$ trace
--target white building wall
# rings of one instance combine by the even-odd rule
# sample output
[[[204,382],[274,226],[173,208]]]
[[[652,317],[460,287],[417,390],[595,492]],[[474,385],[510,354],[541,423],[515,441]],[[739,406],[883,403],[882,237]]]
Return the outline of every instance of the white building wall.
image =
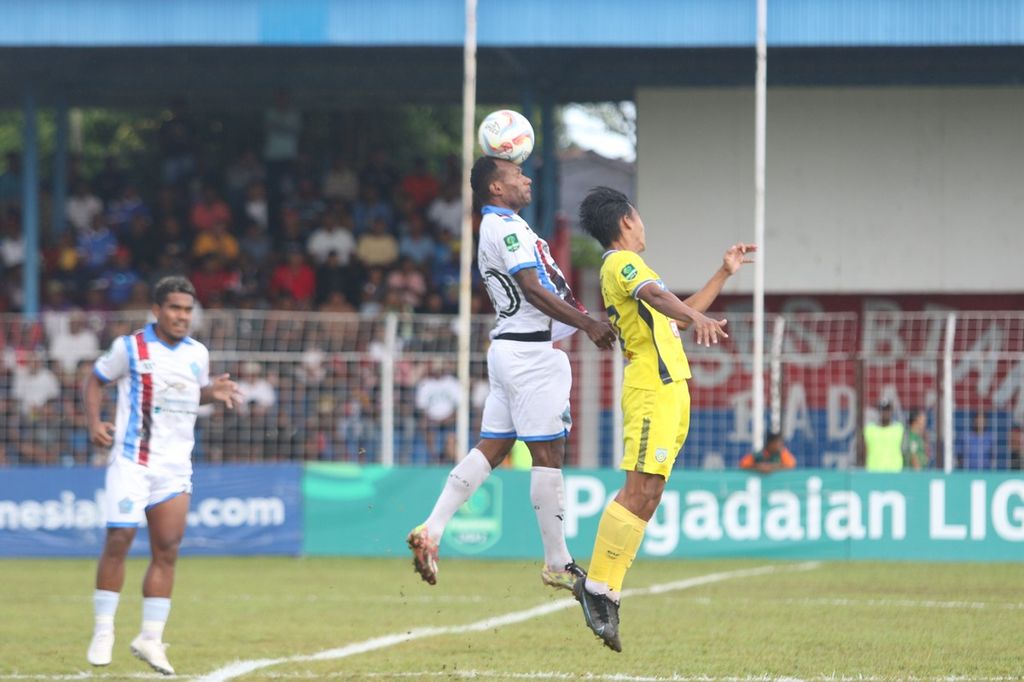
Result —
[[[767,156],[766,288],[769,293],[958,292],[1020,291],[1024,285],[1024,88],[771,88],[768,95]],[[643,89],[638,92],[638,205],[648,230],[648,262],[674,291],[687,292],[704,284],[729,243],[753,239],[754,89],[705,89]],[[752,268],[728,286],[733,294],[752,290]]]

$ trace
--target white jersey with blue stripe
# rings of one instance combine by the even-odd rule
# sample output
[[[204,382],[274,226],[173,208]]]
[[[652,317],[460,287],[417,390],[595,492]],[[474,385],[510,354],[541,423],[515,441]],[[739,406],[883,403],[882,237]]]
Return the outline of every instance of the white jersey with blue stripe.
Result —
[[[209,383],[209,352],[204,345],[188,337],[171,347],[157,336],[154,324],[132,334],[118,337],[107,352],[95,362],[93,372],[105,384],[116,380],[118,391],[114,443],[111,450],[111,457],[123,457],[148,467],[171,471],[191,470],[191,455],[194,444],[194,430],[200,402],[200,390]]]
[[[489,205],[483,207],[478,250],[478,266],[497,316],[496,323],[491,332],[491,339],[506,332],[519,334],[551,331],[554,341],[567,336],[575,330],[558,322],[553,330],[551,318],[530,304],[526,299],[514,276],[521,270],[533,267],[544,287],[581,311],[586,311],[576,300],[562,272],[552,257],[548,244],[531,229],[528,223],[511,209]]]

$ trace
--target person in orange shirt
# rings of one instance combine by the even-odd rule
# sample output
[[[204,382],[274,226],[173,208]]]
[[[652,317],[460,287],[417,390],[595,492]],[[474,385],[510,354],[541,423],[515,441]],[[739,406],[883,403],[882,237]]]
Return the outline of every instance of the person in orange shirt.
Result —
[[[757,453],[748,453],[740,460],[740,468],[747,470],[755,470],[761,473],[770,473],[781,470],[795,468],[796,464],[795,456],[785,447],[782,435],[776,432],[769,432],[763,449]]]

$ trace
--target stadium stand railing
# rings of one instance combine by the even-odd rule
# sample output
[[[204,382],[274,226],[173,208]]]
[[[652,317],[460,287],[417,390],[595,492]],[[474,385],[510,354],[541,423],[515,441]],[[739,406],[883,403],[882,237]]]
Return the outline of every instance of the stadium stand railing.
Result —
[[[211,374],[228,372],[240,382],[247,402],[239,411],[205,406],[197,423],[197,462],[336,461],[406,465],[447,464],[465,451],[468,443],[457,443],[454,426],[457,401],[455,318],[448,316],[331,314],[208,309],[195,317],[194,335],[211,349]],[[835,468],[856,466],[863,461],[860,432],[882,398],[893,402],[895,418],[905,421],[913,409],[925,411],[932,466],[942,468],[946,449],[959,461],[963,448],[980,446],[986,453],[985,469],[1020,468],[1020,427],[1024,419],[1024,313],[908,312],[869,311],[862,313],[811,313],[768,316],[765,322],[765,398],[767,427],[782,432],[801,466]],[[91,360],[117,337],[147,323],[148,311],[129,312],[47,312],[34,321],[17,315],[0,315],[0,462],[9,465],[102,464],[107,454],[90,446],[81,400],[81,384],[91,370]],[[687,344],[693,375],[691,431],[680,460],[688,468],[732,468],[751,447],[752,316],[732,314],[729,340],[710,349]],[[568,442],[567,462],[576,466],[609,466],[616,460],[617,365],[612,354],[599,352],[580,334],[563,344],[573,364],[573,429]],[[471,441],[475,438],[487,389],[486,352],[491,316],[473,318],[471,360]],[[986,420],[973,445],[966,444],[979,412]],[[104,404],[109,414],[115,404],[111,393]]]

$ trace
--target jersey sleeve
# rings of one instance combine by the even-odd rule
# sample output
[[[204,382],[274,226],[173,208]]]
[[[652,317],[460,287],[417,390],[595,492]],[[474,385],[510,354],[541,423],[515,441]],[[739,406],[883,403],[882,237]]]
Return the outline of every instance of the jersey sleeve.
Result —
[[[210,378],[210,374],[209,351],[204,346],[198,364],[197,380],[201,388],[208,386],[211,383]]]
[[[511,275],[525,268],[536,268],[538,265],[533,246],[533,239],[528,232],[518,221],[503,221],[498,232],[501,241],[500,250],[505,269]]]
[[[93,373],[105,384],[119,379],[128,373],[130,361],[129,354],[130,337],[122,336],[115,339],[108,351],[98,358],[93,364]]]
[[[619,251],[608,256],[607,269],[608,283],[611,289],[626,296],[637,298],[639,292],[645,285],[653,283],[660,283],[660,278],[644,261],[638,254],[630,251]]]

